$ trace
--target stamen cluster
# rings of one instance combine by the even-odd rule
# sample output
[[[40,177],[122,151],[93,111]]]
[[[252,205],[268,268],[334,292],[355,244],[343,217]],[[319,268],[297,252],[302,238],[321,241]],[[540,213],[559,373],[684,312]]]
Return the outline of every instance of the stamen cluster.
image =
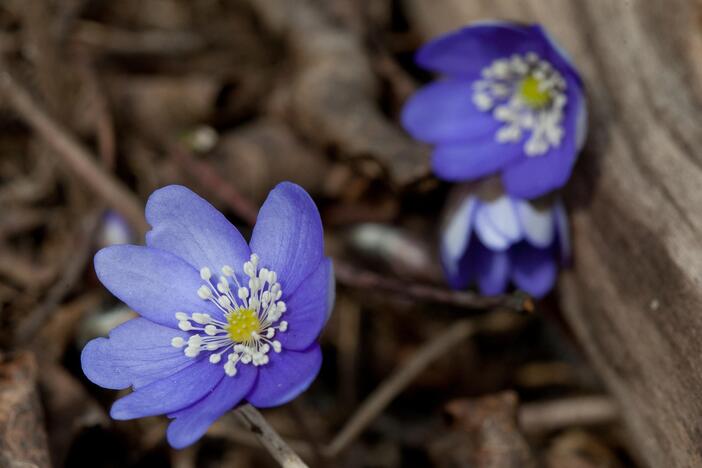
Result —
[[[194,313],[190,315],[179,311],[175,314],[180,330],[195,332],[186,340],[181,337],[174,337],[171,342],[174,347],[183,348],[186,356],[195,358],[202,352],[210,352],[209,361],[214,364],[219,363],[226,354],[224,369],[227,376],[234,376],[237,372],[236,366],[240,363],[260,366],[269,363],[268,353],[271,349],[278,354],[282,349],[281,342],[273,339],[277,332],[285,332],[289,326],[285,320],[277,323],[286,311],[286,304],[280,300],[282,293],[281,285],[277,281],[277,273],[265,268],[258,269],[259,257],[253,253],[248,261],[243,264],[243,271],[248,279],[244,286],[240,283],[232,266],[224,265],[216,283],[211,271],[207,266],[200,269],[200,276],[205,283],[196,291],[200,298],[211,302],[223,312],[226,322],[217,319],[206,313]]]
[[[543,60],[536,53],[530,52],[523,55],[514,54],[510,57],[496,60],[481,71],[482,78],[473,83],[473,101],[477,108],[486,112],[490,111],[495,119],[505,124],[495,133],[495,140],[501,143],[520,141],[524,131],[532,132],[524,145],[524,151],[529,156],[537,156],[545,154],[550,148],[560,146],[564,133],[562,122],[567,98],[565,93],[566,82],[562,75],[547,61]]]

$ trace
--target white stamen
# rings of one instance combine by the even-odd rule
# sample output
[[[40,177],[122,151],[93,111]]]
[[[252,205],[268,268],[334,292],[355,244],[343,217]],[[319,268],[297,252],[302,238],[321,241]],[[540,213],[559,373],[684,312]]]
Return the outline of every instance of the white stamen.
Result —
[[[185,345],[185,341],[182,337],[178,336],[179,337],[174,337],[171,341],[171,345],[174,347],[179,348],[183,347]]]
[[[548,62],[541,59],[536,53],[530,52],[524,55],[513,55],[508,59],[497,59],[481,71],[482,78],[474,82],[472,100],[476,108],[484,112],[490,112],[494,118],[504,124],[495,134],[495,140],[500,143],[518,143],[526,136],[523,146],[524,152],[529,156],[539,156],[547,153],[550,149],[559,147],[564,137],[563,124],[564,110],[567,103],[566,82],[562,75]],[[521,93],[524,80],[529,78],[536,79],[538,91],[549,95],[546,103],[536,105],[527,101]]]
[[[276,272],[265,268],[258,268],[260,260],[256,254],[252,254],[249,260],[243,264],[243,271],[248,280],[244,281],[237,278],[233,268],[227,265],[221,267],[222,276],[214,283],[211,269],[204,267],[200,268],[200,276],[205,283],[196,290],[199,298],[212,302],[225,317],[214,317],[207,313],[196,312],[191,314],[179,311],[175,314],[180,330],[191,332],[187,340],[180,336],[172,338],[171,345],[177,348],[184,348],[183,352],[188,357],[195,358],[202,352],[206,352],[210,363],[223,365],[225,373],[229,376],[236,376],[238,364],[260,366],[270,363],[268,353],[273,352],[278,353],[282,352],[282,344],[277,340],[272,340],[278,332],[285,332],[289,326],[286,321],[278,322],[287,309],[286,303],[280,300],[283,294]],[[234,341],[233,336],[241,336],[243,330],[247,331],[255,327],[243,342]],[[239,315],[245,312],[247,314],[254,313],[258,322],[241,322],[248,319],[249,315]],[[233,294],[228,278],[233,278],[236,294]]]
[[[208,299],[212,297],[212,292],[211,290],[208,286],[204,285],[199,288],[197,293],[200,298],[204,300]]]

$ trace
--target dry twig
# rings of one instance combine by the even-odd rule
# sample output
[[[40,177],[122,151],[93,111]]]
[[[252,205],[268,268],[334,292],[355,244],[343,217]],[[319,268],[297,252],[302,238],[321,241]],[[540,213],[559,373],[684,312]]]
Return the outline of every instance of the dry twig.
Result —
[[[129,190],[123,183],[111,176],[98,166],[96,159],[81,143],[46,112],[40,104],[33,99],[24,87],[15,80],[3,63],[4,70],[0,73],[0,91],[12,106],[19,116],[47,142],[70,168],[84,181],[87,186],[110,205],[114,209],[122,214],[141,236],[146,232],[147,226],[140,201]]]
[[[251,432],[256,435],[261,443],[283,468],[306,468],[307,466],[301,459],[286,443],[268,423],[258,410],[248,404],[238,408],[235,412],[241,423],[245,427]]]
[[[416,300],[476,309],[485,309],[501,307],[519,311],[529,311],[533,310],[533,304],[529,298],[518,294],[502,296],[487,297],[464,291],[456,291],[434,286],[416,283],[410,283],[383,276],[370,271],[357,269],[343,262],[335,259],[334,264],[336,279],[341,283],[348,287],[394,294],[399,296]]]
[[[609,424],[618,418],[618,409],[615,403],[609,396],[580,396],[542,402],[527,403],[521,406],[518,414],[519,424],[523,431],[529,433],[546,432],[564,427]]]

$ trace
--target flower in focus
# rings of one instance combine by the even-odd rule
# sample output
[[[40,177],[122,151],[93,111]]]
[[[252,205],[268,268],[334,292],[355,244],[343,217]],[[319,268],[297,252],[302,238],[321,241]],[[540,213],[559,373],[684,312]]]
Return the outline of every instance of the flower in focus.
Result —
[[[555,283],[559,262],[568,262],[570,255],[570,243],[566,212],[560,200],[538,207],[531,202],[514,198],[504,195],[490,201],[484,201],[473,194],[462,197],[449,213],[441,232],[441,256],[446,275],[451,286],[456,289],[462,289],[475,282],[483,295],[494,295],[503,293],[511,282],[534,297],[540,298],[550,291]]]
[[[320,369],[322,356],[317,339],[332,307],[334,290],[331,260],[324,256],[322,226],[317,208],[307,193],[294,183],[281,183],[271,192],[262,207],[248,245],[234,226],[214,207],[184,186],[169,186],[155,191],[147,201],[146,216],[153,229],[146,235],[146,246],[123,245],[104,248],[95,255],[95,268],[100,280],[111,292],[142,316],[115,328],[108,338],[98,338],[86,344],[81,357],[83,371],[92,382],[110,389],[133,387],[133,392],[113,403],[111,417],[121,420],[164,414],[173,419],[166,434],[172,447],[181,448],[196,442],[216,419],[244,400],[258,407],[271,407],[291,401],[310,385]]]
[[[565,184],[584,141],[587,122],[583,85],[578,73],[568,58],[540,25],[522,25],[504,22],[487,22],[473,25],[440,37],[423,46],[415,58],[421,67],[443,74],[446,78],[427,85],[412,96],[403,109],[402,122],[407,131],[416,139],[435,145],[432,160],[433,171],[439,178],[449,181],[469,181],[500,172],[506,192],[513,196],[530,199],[544,194]]]

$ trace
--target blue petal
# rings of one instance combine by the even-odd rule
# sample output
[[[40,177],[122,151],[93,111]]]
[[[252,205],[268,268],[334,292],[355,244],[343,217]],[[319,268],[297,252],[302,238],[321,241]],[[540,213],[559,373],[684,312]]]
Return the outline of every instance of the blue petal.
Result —
[[[480,290],[483,295],[491,296],[503,293],[506,289],[509,277],[510,267],[510,261],[508,251],[491,251],[478,243],[476,247],[478,251],[475,256],[477,275],[477,280]]]
[[[525,235],[525,239],[532,245],[536,247],[545,248],[552,244],[556,233],[554,209],[550,206],[545,209],[535,207],[529,201],[523,200],[516,200],[516,207],[520,223]]]
[[[517,198],[532,199],[563,186],[569,178],[578,153],[578,139],[582,139],[583,126],[584,98],[582,90],[571,77],[567,82],[567,103],[565,108],[564,129],[564,137],[559,147],[552,149],[544,155],[532,157],[527,157],[509,167],[503,172],[502,179],[504,187],[509,194]]]
[[[478,203],[474,196],[466,196],[460,202],[456,208],[449,213],[446,219],[446,224],[441,229],[440,249],[442,262],[449,284],[456,289],[460,289],[466,286],[470,282],[464,273],[466,268],[461,268],[461,261],[465,256],[470,244],[470,240],[475,213],[475,209]]]
[[[259,255],[262,266],[276,272],[284,294],[292,294],[304,279],[316,269],[323,257],[323,234],[320,216],[316,206],[305,190],[298,185],[284,181],[272,190],[260,210],[250,243],[251,251]]]
[[[170,253],[147,247],[128,245],[118,245],[101,249],[94,258],[96,274],[105,287],[117,297],[144,317],[156,323],[170,327],[177,327],[178,322],[175,318],[175,313],[180,311],[188,313],[199,312],[206,312],[215,317],[222,317],[221,312],[211,303],[200,299],[197,294],[197,290],[203,283],[197,270],[180,258]]]
[[[169,444],[177,450],[191,445],[203,436],[211,425],[221,416],[236,406],[246,395],[255,383],[258,372],[257,368],[251,365],[239,365],[237,374],[232,377],[224,376],[213,391],[191,406],[168,415],[172,418],[176,418],[168,425],[167,436]]]
[[[206,265],[214,272],[219,272],[224,264],[240,270],[244,262],[249,259],[250,252],[247,244],[237,229],[212,205],[186,187],[175,185],[170,185],[157,190],[150,196],[146,206],[146,219],[154,228],[146,234],[146,242],[148,246],[170,252],[182,258],[198,270]]]
[[[316,344],[304,351],[299,351],[284,350],[280,353],[269,352],[270,362],[259,369],[258,379],[251,393],[247,396],[247,400],[254,406],[263,408],[276,406],[286,403],[295,398],[309,387],[317,375],[321,367],[322,355],[320,346]]]
[[[187,407],[210,393],[224,375],[223,366],[210,363],[207,359],[200,359],[192,365],[168,377],[151,383],[118,400],[113,404],[110,414],[113,419],[122,420],[151,416],[174,412]]]
[[[179,330],[161,326],[142,318],[136,318],[117,327],[111,331],[108,338],[98,338],[91,341],[84,348],[81,355],[81,365],[86,376],[94,383],[104,388],[121,389],[131,386],[138,388],[171,375],[193,364],[194,360],[185,356],[182,349],[174,348],[170,343],[172,338],[179,336],[187,340],[188,334]]]
[[[530,27],[508,22],[495,21],[478,23],[436,38],[422,47],[417,53],[416,61],[421,67],[441,73],[473,79],[478,78],[482,69],[496,59],[508,57],[515,53],[519,54],[531,51],[542,54],[546,43],[543,39],[534,33]]]
[[[401,120],[403,126],[407,132],[417,139],[428,143],[457,142],[465,143],[467,147],[474,142],[480,143],[481,139],[493,139],[495,133],[499,127],[499,123],[493,118],[490,112],[484,112],[478,109],[472,101],[473,90],[470,81],[450,79],[431,83],[417,91],[406,103],[402,111]]]
[[[331,263],[330,259],[324,259],[313,273],[306,279],[302,283],[289,299],[283,298],[287,306],[287,310],[282,319],[289,323],[288,331],[278,332],[275,337],[285,349],[303,350],[309,347],[319,335],[327,319],[329,308],[329,294],[331,269]]]
[[[523,156],[523,143],[500,143],[495,141],[494,132],[498,131],[496,125],[493,133],[471,142],[459,141],[439,144],[433,152],[431,164],[436,177],[450,182],[475,180],[492,174],[504,168]],[[486,116],[492,119],[491,115],[487,112]]]
[[[488,202],[483,202],[482,210],[489,221],[501,235],[508,239],[511,244],[521,240],[524,235],[519,222],[515,205],[512,199],[503,195]]]
[[[552,289],[556,279],[557,273],[557,268],[555,259],[553,249],[542,249],[533,247],[526,243],[520,243],[513,248],[510,252],[512,260],[512,280],[518,287],[536,298],[541,298]]]
[[[489,249],[495,251],[503,251],[509,248],[512,243],[512,241],[509,236],[502,232],[492,220],[489,215],[489,212],[482,203],[477,210],[474,226],[475,231],[482,244]]]

